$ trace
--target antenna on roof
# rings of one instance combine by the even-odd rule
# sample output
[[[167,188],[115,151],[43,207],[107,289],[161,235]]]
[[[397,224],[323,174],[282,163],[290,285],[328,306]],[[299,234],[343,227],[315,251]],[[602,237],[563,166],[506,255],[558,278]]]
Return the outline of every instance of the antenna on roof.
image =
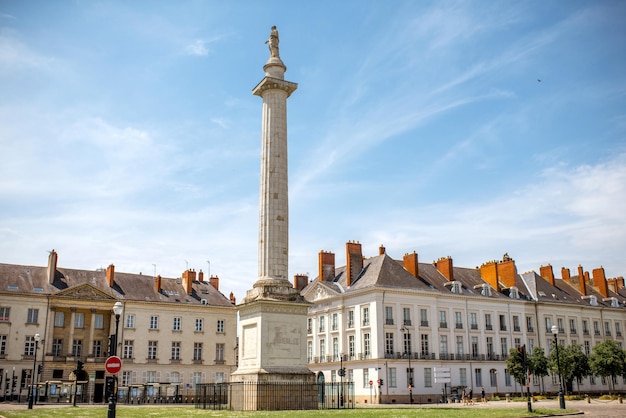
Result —
[[[188,270],[188,261],[186,260],[184,260],[186,264],[186,270]]]
[[[205,261],[207,262],[208,266],[208,271],[207,271],[209,279],[211,277],[210,268],[210,260]]]

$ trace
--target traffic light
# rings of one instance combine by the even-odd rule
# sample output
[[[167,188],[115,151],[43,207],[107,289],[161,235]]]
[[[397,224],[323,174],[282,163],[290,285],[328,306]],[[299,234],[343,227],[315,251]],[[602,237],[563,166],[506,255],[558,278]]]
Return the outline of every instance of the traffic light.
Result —
[[[84,363],[82,361],[78,360],[77,363],[77,372],[79,372],[83,370],[84,368]]]
[[[383,379],[379,379],[379,386],[383,386],[384,385],[384,381]]]
[[[105,387],[105,399],[109,399],[114,396],[115,390],[115,376],[106,376]]]
[[[338,372],[338,374],[340,377],[344,377],[345,375],[345,368],[340,368]]]
[[[43,365],[41,364],[38,365],[38,370],[37,374],[39,375],[42,374],[43,369]]]
[[[519,352],[523,363],[525,364],[526,360],[526,352],[525,345],[523,345],[518,348],[518,352]]]

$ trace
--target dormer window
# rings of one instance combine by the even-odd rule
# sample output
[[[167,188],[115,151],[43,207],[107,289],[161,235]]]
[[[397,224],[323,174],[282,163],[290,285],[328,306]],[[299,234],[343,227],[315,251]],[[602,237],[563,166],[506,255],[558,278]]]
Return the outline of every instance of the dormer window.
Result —
[[[483,296],[491,297],[492,296],[491,287],[487,284],[486,283],[482,285],[481,294]]]
[[[457,281],[452,281],[444,284],[445,287],[450,287],[451,294],[452,293],[457,294],[461,294],[462,292],[462,286],[461,282]]]
[[[517,287],[513,286],[512,288],[511,286],[509,293],[509,297],[512,299],[519,299],[519,291]]]
[[[598,304],[596,296],[592,295],[590,296],[589,297],[589,304],[592,306],[597,306]]]

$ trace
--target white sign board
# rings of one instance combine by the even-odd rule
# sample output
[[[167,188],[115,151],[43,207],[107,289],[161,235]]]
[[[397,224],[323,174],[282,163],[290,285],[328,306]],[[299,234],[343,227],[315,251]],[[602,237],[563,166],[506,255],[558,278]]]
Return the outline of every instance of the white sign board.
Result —
[[[435,368],[434,371],[435,383],[451,383],[450,368]]]

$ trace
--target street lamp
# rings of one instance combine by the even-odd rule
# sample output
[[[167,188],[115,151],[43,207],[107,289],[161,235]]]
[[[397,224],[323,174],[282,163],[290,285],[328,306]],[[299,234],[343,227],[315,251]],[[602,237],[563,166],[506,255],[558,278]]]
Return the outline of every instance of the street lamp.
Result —
[[[116,319],[115,332],[114,336],[112,339],[111,355],[116,356],[117,354],[117,346],[119,326],[120,317],[123,312],[123,304],[118,300],[114,305],[112,309]],[[116,407],[117,397],[115,389],[116,385],[113,385],[113,389],[110,394],[107,418],[116,418]],[[113,376],[114,380],[117,380],[117,376]]]
[[[557,365],[557,369],[559,376],[559,393],[558,393],[560,409],[565,409],[565,402],[562,383],[562,379],[560,366],[559,351],[557,336],[558,336],[558,328],[555,324],[550,328],[554,336],[554,342],[556,349]]]
[[[409,329],[404,325],[400,329],[405,335],[405,340],[404,349],[405,353],[407,352],[406,347],[406,342],[410,343],[409,344],[408,357],[408,385],[410,405],[413,403],[412,389],[413,387],[413,374],[411,366],[411,360],[412,352],[411,348],[410,339]],[[406,337],[408,334],[408,338]]]
[[[35,345],[33,365],[33,369],[31,377],[31,387],[29,392],[28,405],[28,409],[33,409],[34,397],[35,397],[34,392],[35,388],[36,366],[36,361],[38,346],[38,344],[41,338],[39,333],[34,334]]]

